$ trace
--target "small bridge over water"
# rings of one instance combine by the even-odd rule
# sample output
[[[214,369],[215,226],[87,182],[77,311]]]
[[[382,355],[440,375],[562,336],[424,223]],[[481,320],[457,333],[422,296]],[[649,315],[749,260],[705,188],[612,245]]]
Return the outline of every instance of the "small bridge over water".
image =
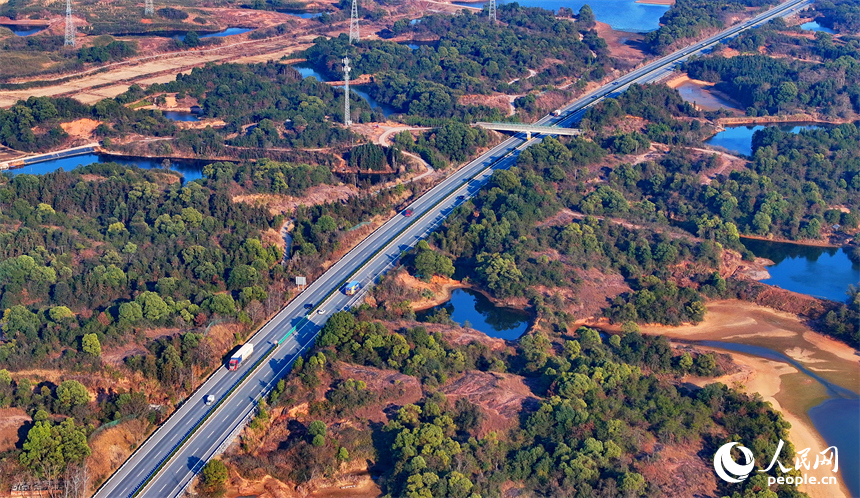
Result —
[[[476,122],[473,126],[499,131],[506,131],[527,134],[527,139],[531,140],[532,134],[555,135],[577,136],[582,133],[580,129],[549,126],[531,125],[527,124],[511,123],[481,122]]]

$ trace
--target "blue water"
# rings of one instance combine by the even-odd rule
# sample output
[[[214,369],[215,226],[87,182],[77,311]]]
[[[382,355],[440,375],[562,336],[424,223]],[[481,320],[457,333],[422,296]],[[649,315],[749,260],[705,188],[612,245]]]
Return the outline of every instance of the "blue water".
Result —
[[[211,33],[199,36],[201,38],[224,37],[234,35],[236,35],[252,31],[252,28],[245,28],[231,27],[223,31],[215,33]]]
[[[183,111],[163,111],[163,116],[174,121],[198,121],[198,116],[194,113]]]
[[[826,248],[742,238],[742,243],[758,257],[770,259],[776,264],[766,268],[772,277],[761,282],[792,291],[840,302],[845,302],[849,285],[860,286],[860,267],[850,261],[846,248]]]
[[[583,5],[588,4],[592,9],[597,20],[609,24],[614,30],[640,33],[656,30],[660,27],[659,19],[669,8],[670,6],[641,4],[631,0],[516,0],[519,5],[529,7],[538,7],[557,12],[560,7],[572,8],[576,14]],[[484,3],[455,3],[455,5],[465,7],[482,8]],[[509,0],[499,0],[497,4],[509,3]]]
[[[284,13],[298,17],[303,19],[307,19],[316,18],[321,16],[326,12],[310,12],[288,11],[283,11]]]
[[[738,104],[723,98],[717,94],[710,91],[710,87],[705,87],[690,81],[683,83],[676,88],[682,98],[686,101],[692,103],[705,110],[713,111],[721,109],[738,109]]]
[[[759,130],[763,130],[767,126],[778,126],[784,131],[789,131],[792,133],[798,133],[803,130],[819,129],[822,126],[811,124],[774,124],[776,125],[734,126],[730,126],[705,141],[706,144],[718,146],[733,152],[744,155],[752,155],[752,138],[754,133]]]
[[[522,311],[508,308],[494,306],[483,294],[467,289],[457,289],[452,292],[451,300],[443,304],[417,314],[420,319],[436,312],[440,309],[445,309],[453,321],[461,325],[468,323],[468,326],[489,336],[509,340],[517,340],[528,328],[530,318],[528,314]]]
[[[808,414],[816,430],[829,446],[836,446],[838,451],[839,475],[853,497],[860,497],[860,394],[832,383],[815,374],[798,362],[783,354],[765,347],[716,341],[694,341],[694,343],[717,348],[744,353],[790,364],[826,388],[829,399],[810,409]],[[826,448],[811,448],[809,455],[815,455]],[[805,449],[796,447],[796,451]]]
[[[16,26],[4,26],[12,31],[16,36],[20,36],[22,37],[31,35],[45,30],[46,27],[27,28]]]
[[[380,108],[383,114],[386,118],[395,112],[393,108],[385,104],[380,103],[373,98],[365,91],[361,89],[361,86],[355,85],[350,87],[351,91],[368,102],[372,109]],[[314,68],[310,66],[302,64],[296,64],[292,66],[298,71],[304,79],[311,76],[322,82],[330,81]]]
[[[34,164],[19,168],[5,170],[14,175],[25,174],[32,174],[36,175],[49,173],[61,168],[66,171],[70,171],[79,167],[95,163],[101,163],[112,162],[128,166],[133,165],[143,169],[157,169],[162,168],[162,159],[134,158],[119,158],[111,156],[105,156],[91,153],[83,155],[52,160]],[[189,163],[180,163],[172,161],[170,169],[181,173],[185,181],[192,181],[196,179],[203,178],[201,162]]]
[[[822,26],[818,23],[814,21],[812,21],[800,25],[800,28],[804,30],[814,31],[815,32],[819,31],[827,33],[834,34],[835,32],[833,29]]]

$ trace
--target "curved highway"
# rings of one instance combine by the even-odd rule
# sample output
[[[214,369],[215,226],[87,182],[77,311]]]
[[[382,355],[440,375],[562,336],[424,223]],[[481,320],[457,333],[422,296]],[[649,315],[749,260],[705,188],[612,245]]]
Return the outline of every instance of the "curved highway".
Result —
[[[391,267],[400,255],[434,230],[454,208],[476,193],[496,169],[508,168],[514,163],[518,151],[536,142],[539,138],[528,141],[521,134],[508,139],[460,169],[411,204],[412,216],[397,215],[380,227],[315,281],[248,341],[254,344],[254,354],[235,371],[220,368],[167,419],[98,490],[94,496],[101,498],[141,496],[156,498],[179,497],[206,462],[224,449],[252,415],[257,403],[287,371],[300,353],[310,347],[327,318],[334,312],[350,308],[379,276]],[[560,117],[547,116],[536,123],[543,125],[565,125],[577,121],[589,107],[605,98],[618,94],[631,84],[654,82],[672,72],[676,65],[689,57],[741,32],[776,17],[786,15],[809,4],[813,0],[792,0],[708,39],[674,53],[633,71],[564,108]],[[349,279],[362,281],[362,293],[348,297],[339,290]],[[207,406],[202,399],[211,394],[217,401]]]

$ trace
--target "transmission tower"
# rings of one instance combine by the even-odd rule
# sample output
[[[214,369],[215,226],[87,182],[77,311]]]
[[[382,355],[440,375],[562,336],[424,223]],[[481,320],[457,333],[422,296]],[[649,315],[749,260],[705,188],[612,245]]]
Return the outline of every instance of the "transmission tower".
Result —
[[[145,0],[145,6],[144,15],[145,17],[150,16],[154,16],[154,4],[153,0]]]
[[[350,94],[349,85],[350,77],[349,75],[351,68],[349,65],[350,60],[347,56],[346,58],[342,59],[345,81],[344,118],[344,123],[347,127],[351,126],[350,111]]]
[[[360,37],[359,33],[358,14],[358,5],[357,0],[352,0],[351,17],[350,25],[349,38],[350,43],[359,41]]]
[[[488,5],[488,10],[489,18],[492,23],[496,23],[496,0],[490,0],[489,4]]]
[[[71,0],[66,0],[66,11],[65,34],[65,41],[64,45],[74,47],[76,44],[76,32],[73,18],[72,17],[71,4]]]

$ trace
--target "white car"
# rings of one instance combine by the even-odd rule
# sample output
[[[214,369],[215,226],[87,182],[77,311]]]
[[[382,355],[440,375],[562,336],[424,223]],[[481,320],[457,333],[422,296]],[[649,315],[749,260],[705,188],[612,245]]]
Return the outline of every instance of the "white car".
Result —
[[[205,405],[212,405],[215,399],[214,395],[207,395],[204,397],[204,401]]]
[[[323,309],[321,308],[317,310],[317,314],[322,315],[326,313],[327,312]]]

